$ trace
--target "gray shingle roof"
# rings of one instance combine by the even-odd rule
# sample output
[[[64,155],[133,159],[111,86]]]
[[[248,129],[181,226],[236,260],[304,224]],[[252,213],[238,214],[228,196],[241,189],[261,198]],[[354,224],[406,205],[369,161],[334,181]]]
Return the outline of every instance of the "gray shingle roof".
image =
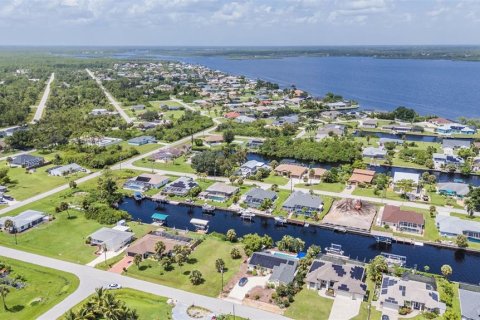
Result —
[[[274,200],[275,199],[277,195],[274,191],[261,189],[262,188],[255,188],[250,190],[246,193],[246,197],[247,199],[249,198],[261,200],[268,199]]]
[[[300,207],[315,208],[319,208],[323,205],[323,201],[320,197],[299,191],[294,191],[288,198],[285,202],[284,201],[283,207],[289,208]]]

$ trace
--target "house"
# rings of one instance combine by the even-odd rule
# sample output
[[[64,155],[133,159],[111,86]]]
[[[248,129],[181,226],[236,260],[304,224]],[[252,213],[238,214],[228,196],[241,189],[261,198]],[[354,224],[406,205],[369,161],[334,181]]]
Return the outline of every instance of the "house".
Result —
[[[401,278],[388,275],[384,275],[382,281],[378,299],[379,304],[382,309],[387,309],[397,311],[402,307],[409,307],[415,310],[433,312],[441,314],[445,311],[446,307],[440,300],[440,296],[436,288],[436,283],[434,277],[429,277],[407,273]]]
[[[273,203],[277,198],[277,193],[273,191],[269,190],[265,190],[260,188],[253,188],[246,193],[244,203],[248,206],[253,208],[257,208],[261,206],[261,205],[265,200],[269,200]]]
[[[298,214],[304,214],[308,216],[312,215],[318,212],[321,212],[323,208],[323,202],[321,198],[317,196],[302,192],[303,191],[294,191],[287,199],[282,206],[283,209],[290,212],[294,212]]]
[[[233,111],[231,112],[229,112],[224,115],[225,118],[230,119],[234,119],[240,116],[240,113]]]
[[[323,127],[318,129],[316,134],[316,138],[317,140],[321,140],[326,137],[334,135],[340,136],[344,135],[344,134],[346,130],[346,126],[338,124],[328,124]]]
[[[476,130],[465,125],[460,124],[456,123],[449,123],[435,128],[435,132],[441,134],[446,135],[457,134],[472,135],[476,133]]]
[[[108,251],[118,251],[132,241],[134,236],[134,233],[126,231],[122,231],[111,228],[104,227],[91,234],[88,238],[91,245],[95,245],[101,247],[105,246]]]
[[[126,255],[133,257],[138,254],[142,256],[143,260],[149,257],[155,255],[155,244],[162,241],[165,245],[164,255],[170,255],[176,245],[187,246],[193,249],[194,245],[198,242],[191,238],[184,236],[180,235],[176,235],[161,231],[154,231],[147,234],[143,237],[137,240],[128,247],[126,251]]]
[[[256,118],[251,117],[243,115],[240,116],[235,119],[236,122],[241,123],[251,123],[256,121]]]
[[[322,168],[312,168],[313,172],[312,178],[317,180],[321,180],[327,171],[326,169]]]
[[[438,193],[443,195],[456,197],[463,198],[470,192],[469,185],[465,183],[450,182],[446,182],[448,183],[438,183],[437,186]]]
[[[239,187],[234,186],[219,182],[216,182],[207,188],[202,194],[202,196],[206,199],[214,201],[222,202],[226,201],[235,194],[236,194],[240,191]]]
[[[477,157],[473,159],[472,164],[472,170],[476,172],[480,171],[480,157]]]
[[[413,131],[413,128],[409,126],[397,125],[387,125],[382,127],[383,130],[389,130],[393,132],[394,133],[407,133]]]
[[[213,146],[218,145],[224,142],[223,136],[221,135],[210,135],[206,137],[205,136],[204,140],[208,145]]]
[[[364,280],[366,272],[364,266],[360,263],[345,259],[326,255],[322,255],[319,259],[314,260],[309,270],[305,279],[308,289],[318,291],[325,290],[328,295],[336,296],[339,295],[349,297],[354,300],[363,300],[367,290],[367,286]]]
[[[28,155],[30,154],[23,154],[12,158],[13,159],[9,162],[10,166],[23,167],[21,168],[31,169],[39,167],[45,164],[45,160],[43,157]]]
[[[263,145],[264,141],[259,139],[252,139],[247,142],[247,147],[254,149],[258,148]]]
[[[384,159],[387,153],[387,151],[381,147],[378,148],[374,147],[368,147],[363,150],[362,155],[363,157],[373,159]]]
[[[349,178],[348,183],[352,185],[365,184],[371,184],[374,178],[375,172],[375,171],[370,170],[358,169],[354,169],[351,177]]]
[[[401,208],[397,206],[390,205],[386,205],[383,210],[382,215],[380,219],[382,226],[387,226],[392,227],[395,231],[402,232],[406,232],[418,234],[422,235],[425,223],[423,215],[419,213],[412,211],[401,210]]]
[[[442,148],[445,149],[451,149],[456,150],[454,149],[468,148],[466,149],[470,148],[471,144],[471,140],[467,139],[443,139],[442,144]]]
[[[373,119],[366,119],[361,122],[361,127],[371,129],[375,129],[377,126],[377,120]]]
[[[188,177],[181,177],[168,184],[162,191],[165,194],[171,194],[179,196],[185,196],[194,188],[199,186],[192,178]]]
[[[129,140],[128,139],[128,143],[129,145],[140,146],[151,143],[156,143],[157,141],[155,137],[151,136],[139,136],[141,137],[136,137]]]
[[[255,175],[258,170],[260,169],[271,170],[271,169],[268,165],[263,162],[255,160],[249,160],[240,167],[237,173],[242,176],[247,177],[251,175]]]
[[[162,149],[152,155],[150,158],[156,162],[168,162],[173,160],[179,157],[184,154],[184,151],[180,149],[176,148],[169,148],[165,149]]]
[[[342,115],[342,113],[338,111],[325,111],[320,113],[321,117],[327,118],[331,120],[334,120],[341,115]]]
[[[293,256],[289,257],[287,254],[277,255],[273,254],[269,252],[254,252],[248,261],[248,270],[252,271],[255,270],[259,270],[263,272],[267,272],[271,273],[269,280],[269,282],[275,285],[282,284],[287,284],[293,281],[298,263],[298,259]]]
[[[413,182],[414,188],[413,192],[415,193],[418,192],[418,187],[420,179],[420,174],[417,173],[401,172],[398,171],[394,173],[393,182],[393,188],[395,192],[400,193],[404,191],[399,187],[397,187],[397,185],[400,181],[405,180],[410,180]]]
[[[443,118],[431,118],[433,119],[429,119],[428,122],[433,124],[437,126],[440,126],[453,123],[453,122],[447,119]]]
[[[273,170],[278,174],[284,176],[286,176],[292,178],[300,179],[302,178],[304,174],[308,172],[308,168],[299,165],[289,164],[280,164]]]
[[[381,146],[385,146],[386,143],[393,143],[399,145],[403,143],[404,141],[400,139],[388,138],[380,138],[379,141],[379,145]]]
[[[4,216],[0,217],[0,227],[5,229],[5,222],[10,219],[13,223],[14,227],[9,230],[9,232],[22,232],[39,224],[43,222],[47,219],[47,215],[43,212],[32,210],[27,210],[13,217],[8,216]]]
[[[165,185],[169,182],[169,177],[156,174],[144,173],[134,178],[127,180],[123,186],[124,189],[136,191],[141,191],[143,192],[150,189],[156,189],[160,188]]]
[[[92,109],[92,111],[88,113],[90,114],[88,115],[95,116],[113,115],[117,115],[118,113],[114,111],[110,111],[106,109]]]
[[[294,114],[294,115],[283,116],[279,118],[271,125],[276,126],[282,126],[286,124],[293,124],[291,125],[298,123],[299,119],[298,115]]]
[[[49,169],[47,171],[48,174],[54,176],[67,176],[67,175],[79,172],[87,172],[88,170],[75,163],[71,163],[71,164],[60,166],[56,166]]]
[[[480,241],[480,223],[478,222],[467,220],[452,216],[441,215],[437,215],[435,219],[436,219],[436,224],[439,231],[442,236],[451,237],[455,237],[462,234],[466,236],[469,240],[476,241]]]
[[[432,159],[436,168],[438,169],[444,166],[448,165],[452,165],[459,166],[464,164],[464,159],[458,156],[451,154],[432,153]]]
[[[134,111],[138,111],[145,110],[146,106],[142,104],[137,104],[139,105],[134,105],[129,108]]]
[[[480,320],[480,286],[460,283],[458,293],[459,291],[459,299],[460,303],[461,313],[462,320]]]

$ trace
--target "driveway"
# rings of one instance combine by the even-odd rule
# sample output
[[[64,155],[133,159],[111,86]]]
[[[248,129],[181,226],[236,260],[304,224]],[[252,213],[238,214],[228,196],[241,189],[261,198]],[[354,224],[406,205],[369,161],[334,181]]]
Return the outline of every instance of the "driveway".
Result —
[[[258,286],[264,287],[269,279],[270,275],[266,275],[268,276],[260,276],[248,277],[248,282],[242,287],[237,283],[231,291],[227,299],[232,300],[237,302],[241,302],[249,291],[255,287]]]
[[[341,320],[350,319],[358,315],[360,308],[362,300],[361,299],[353,300],[349,297],[338,295],[335,298],[329,317],[329,320]]]

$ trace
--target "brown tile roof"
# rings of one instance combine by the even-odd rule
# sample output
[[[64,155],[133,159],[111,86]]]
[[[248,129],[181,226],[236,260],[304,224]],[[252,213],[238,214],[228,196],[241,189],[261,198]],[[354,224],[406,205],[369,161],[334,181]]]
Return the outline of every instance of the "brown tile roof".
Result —
[[[224,115],[225,118],[229,118],[231,119],[236,118],[240,116],[240,113],[236,112],[229,112]]]
[[[291,174],[289,175],[296,176],[301,176],[309,169],[307,168],[302,166],[290,164],[279,164],[275,169],[276,172],[287,172]]]
[[[390,205],[386,205],[383,210],[382,221],[392,223],[398,224],[399,222],[403,222],[414,223],[418,225],[424,225],[424,219],[422,214],[417,212],[400,210],[402,209],[399,207]]]
[[[359,169],[354,169],[353,173],[349,180],[349,182],[367,183],[371,183],[374,177],[375,173],[375,171]]]
[[[327,171],[326,169],[322,168],[313,168],[314,172],[314,176],[323,176]]]
[[[207,142],[223,142],[224,140],[222,135],[210,135],[204,138],[206,139],[203,139]]]

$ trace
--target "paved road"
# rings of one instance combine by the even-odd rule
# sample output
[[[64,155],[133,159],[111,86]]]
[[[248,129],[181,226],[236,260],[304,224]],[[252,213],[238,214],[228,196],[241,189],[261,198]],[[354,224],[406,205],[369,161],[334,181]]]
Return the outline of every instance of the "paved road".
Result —
[[[44,92],[40,102],[38,106],[37,107],[35,114],[31,122],[32,124],[39,121],[42,117],[44,113],[44,110],[46,106],[46,103],[48,99],[50,93],[51,87],[51,83],[53,82],[54,78],[54,73],[52,73],[47,83],[47,85]]]
[[[38,318],[40,320],[49,320],[56,319],[94,292],[95,288],[106,285],[110,283],[118,283],[122,286],[174,299],[186,305],[194,304],[209,309],[216,313],[231,313],[234,305],[230,302],[215,298],[208,297],[169,287],[135,279],[125,276],[100,270],[90,267],[25,252],[0,246],[0,255],[11,258],[75,274],[80,280],[80,287],[72,294]],[[261,319],[282,320],[289,318],[243,305],[235,305],[235,313],[239,316],[252,319]]]
[[[128,123],[132,123],[133,119],[127,115],[127,114],[121,106],[114,98],[105,88],[101,82],[101,80],[95,77],[95,75],[89,69],[85,69],[91,78],[95,80],[106,96],[110,103],[110,104],[114,106],[114,107],[123,119]]]

